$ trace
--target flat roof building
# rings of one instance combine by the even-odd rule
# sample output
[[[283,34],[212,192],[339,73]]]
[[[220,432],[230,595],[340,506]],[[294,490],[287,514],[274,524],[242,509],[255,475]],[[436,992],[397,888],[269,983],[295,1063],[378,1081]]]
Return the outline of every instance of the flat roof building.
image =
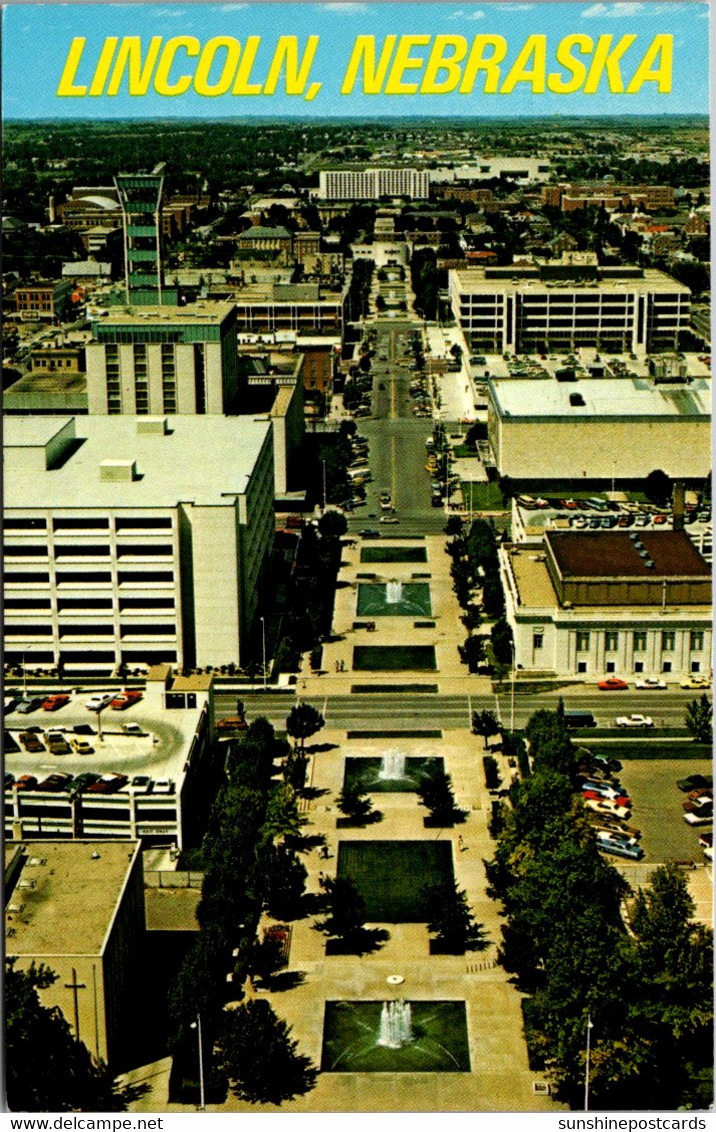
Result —
[[[488,439],[499,474],[524,485],[536,481],[566,481],[588,485],[600,482],[643,480],[658,467],[671,477],[692,481],[704,480],[711,468],[710,411],[711,382],[701,377],[684,386],[657,385],[647,378],[608,378],[563,382],[550,378],[508,378],[488,380]]]
[[[114,309],[93,324],[94,340],[86,346],[88,405],[90,414],[221,414],[235,410],[239,390],[237,360],[235,307],[231,303],[200,302],[187,306],[152,306]]]
[[[491,267],[450,270],[449,291],[453,313],[473,352],[544,353],[590,347],[616,353],[679,349],[679,335],[688,328],[690,316],[690,289],[661,271],[636,267],[601,268],[594,264],[549,263],[525,267]]]
[[[384,196],[395,197],[408,197],[412,199],[427,199],[429,195],[430,178],[428,173],[410,168],[384,168],[380,169],[320,171],[318,198],[328,200],[377,200]]]
[[[32,963],[47,965],[58,977],[38,994],[44,1007],[58,1006],[77,1039],[85,1044],[91,1055],[112,1067],[130,1041],[135,1006],[133,988],[136,983],[145,926],[142,860],[138,842],[85,841],[70,842],[32,841],[6,847],[6,874],[10,874],[12,884],[6,886],[6,957],[15,959],[19,969],[28,969]]]
[[[709,671],[711,650],[711,571],[683,531],[641,531],[545,532],[542,547],[506,544],[499,550],[507,619],[513,629],[516,667],[526,673],[542,672],[594,681],[613,674],[624,678],[659,675],[667,679]]]
[[[178,663],[186,666],[234,663],[246,656],[247,643],[259,611],[273,539],[274,468],[272,422],[238,417],[85,417],[8,417],[5,429],[5,660],[18,662],[31,652],[35,662],[109,672],[120,664]]]

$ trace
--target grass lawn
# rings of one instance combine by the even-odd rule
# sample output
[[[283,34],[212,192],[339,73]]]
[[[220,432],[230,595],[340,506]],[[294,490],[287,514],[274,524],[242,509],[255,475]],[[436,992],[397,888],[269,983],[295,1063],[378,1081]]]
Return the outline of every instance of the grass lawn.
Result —
[[[340,841],[338,852],[338,877],[351,877],[365,900],[368,922],[416,923],[425,922],[427,915],[423,893],[425,886],[431,886],[454,877],[451,843],[443,841],[372,841]]]
[[[325,1005],[325,1011],[321,1068],[322,1072],[469,1072],[470,1065],[465,1001],[410,1001],[411,1017],[411,1037],[397,1049],[378,1045],[383,1002],[378,1000],[364,1001],[328,1001]]]
[[[432,612],[430,590],[428,582],[407,582],[400,584],[400,598],[394,602],[388,602],[388,587],[386,583],[379,582],[371,583],[366,582],[358,584],[357,616],[430,616]]]
[[[400,562],[415,563],[427,563],[427,548],[417,546],[367,546],[361,548],[361,554],[360,561],[366,563],[396,563]]]
[[[482,482],[462,481],[461,486],[462,495],[464,505],[470,510],[506,510],[510,505],[510,497],[503,494],[498,482]]]
[[[435,646],[370,646],[355,646],[353,652],[353,669],[357,671],[398,671],[405,670],[426,671],[437,670]]]
[[[427,771],[444,770],[444,759],[437,757],[410,756],[404,759],[404,770],[400,777],[391,777],[386,771],[383,757],[353,757],[347,756],[345,760],[344,786],[358,786],[372,793],[393,792],[415,792],[421,778]]]

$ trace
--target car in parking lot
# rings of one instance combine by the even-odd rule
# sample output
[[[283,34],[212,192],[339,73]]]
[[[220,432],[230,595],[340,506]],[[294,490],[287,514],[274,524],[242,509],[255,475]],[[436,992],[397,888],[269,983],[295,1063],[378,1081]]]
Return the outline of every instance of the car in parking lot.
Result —
[[[133,777],[131,783],[132,788],[136,789],[140,789],[146,792],[150,791],[152,784],[152,780],[150,776],[140,774]]]
[[[15,781],[15,789],[20,790],[33,790],[37,785],[37,780],[36,776],[29,774],[23,774]]]
[[[85,708],[92,711],[97,712],[102,710],[110,704],[114,698],[114,693],[108,692],[110,693],[99,693],[91,697],[85,704]]]
[[[628,819],[631,812],[630,808],[619,804],[611,799],[585,797],[583,800],[586,808],[597,813],[602,813],[611,814],[622,819]]]
[[[627,690],[629,686],[627,682],[620,678],[611,676],[599,682],[598,686],[599,690],[610,691],[623,690]]]
[[[683,818],[686,823],[693,826],[712,824],[713,820],[713,812],[706,814],[699,812],[687,812],[683,814]]]
[[[175,785],[173,780],[166,778],[156,779],[154,783],[154,794],[158,793],[173,794],[175,789]]]
[[[30,753],[40,753],[45,751],[45,747],[35,732],[24,731],[19,734],[19,740],[23,747]]]
[[[79,754],[86,755],[94,753],[94,749],[87,740],[80,738],[74,738],[70,740],[71,747]]]
[[[125,710],[133,704],[142,699],[142,692],[134,689],[126,689],[112,699],[109,706],[113,710]]]
[[[665,690],[667,686],[663,680],[655,677],[649,677],[635,681],[635,688],[639,690]]]
[[[217,731],[240,731],[247,730],[248,725],[244,717],[226,717],[217,721],[215,726]]]
[[[635,845],[639,843],[636,838],[621,830],[606,827],[595,827],[595,835],[598,841],[610,840],[626,844]]]
[[[618,727],[641,727],[646,728],[653,727],[654,723],[652,717],[637,713],[633,713],[627,716],[615,717],[615,725]]]
[[[39,791],[56,792],[66,792],[69,788],[73,781],[73,775],[58,773],[52,773],[44,780],[38,784],[37,788]]]
[[[127,775],[116,773],[104,774],[94,783],[88,787],[87,793],[113,793],[121,789],[126,786],[129,780]]]
[[[70,696],[63,693],[55,693],[46,698],[42,704],[42,709],[46,711],[54,711],[67,704],[70,700]]]
[[[376,530],[369,528],[364,528],[358,531],[359,537],[366,538],[370,538],[379,537],[380,532]]]
[[[18,713],[25,714],[31,713],[39,709],[43,702],[42,697],[24,697],[17,705],[16,710]]]
[[[384,515],[378,520],[382,524],[389,524],[393,525],[399,523],[399,518],[394,515]]]
[[[604,788],[582,787],[581,793],[583,800],[601,800],[613,802],[617,805],[627,809],[631,809],[631,800],[621,788],[617,789],[608,787]]]
[[[100,776],[98,773],[90,772],[83,772],[75,777],[73,785],[76,791],[81,792],[100,780]]]
[[[712,789],[713,785],[713,775],[692,774],[683,779],[677,781],[676,785],[682,791],[688,793],[693,790],[698,789]]]
[[[47,745],[51,754],[58,755],[62,755],[69,754],[71,750],[70,746],[63,733],[51,731],[47,733]]]
[[[644,851],[641,846],[626,844],[617,841],[607,840],[598,841],[598,848],[603,851],[614,855],[638,861],[644,858]]]

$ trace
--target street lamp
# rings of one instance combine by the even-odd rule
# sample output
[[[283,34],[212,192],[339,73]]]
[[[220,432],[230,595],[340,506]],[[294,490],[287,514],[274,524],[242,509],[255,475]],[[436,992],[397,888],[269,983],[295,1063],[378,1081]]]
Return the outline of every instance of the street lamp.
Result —
[[[262,634],[262,647],[263,669],[263,686],[265,692],[267,688],[266,657],[266,643],[265,620],[264,616],[261,616]]]
[[[196,1022],[190,1023],[190,1028],[197,1030],[198,1044],[199,1068],[200,1102],[198,1107],[198,1111],[205,1112],[205,1089],[204,1076],[203,1055],[202,1038],[201,1017],[198,1011]]]
[[[515,652],[514,639],[510,643],[512,658],[511,691],[510,731],[514,734],[514,721],[515,699]]]
[[[323,481],[323,512],[326,512],[327,501],[326,478],[326,463],[325,459],[322,459]]]
[[[589,1111],[589,1094],[590,1072],[591,1036],[591,1031],[593,1027],[590,1013],[587,1014],[586,1035],[586,1061],[585,1078],[584,1101],[584,1111]]]

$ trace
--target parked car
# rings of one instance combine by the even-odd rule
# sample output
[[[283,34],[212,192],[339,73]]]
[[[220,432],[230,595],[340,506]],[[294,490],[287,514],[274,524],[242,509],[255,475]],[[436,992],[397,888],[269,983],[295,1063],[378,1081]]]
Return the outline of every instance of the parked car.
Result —
[[[248,728],[247,722],[241,717],[227,717],[216,722],[216,731],[242,731]]]
[[[603,840],[598,843],[598,848],[603,851],[614,855],[637,861],[643,859],[644,855],[644,851],[640,846],[626,844],[616,841],[609,841]]]
[[[23,774],[15,781],[15,789],[20,790],[33,790],[37,785],[37,778],[30,774]]]
[[[701,796],[703,797],[688,800],[682,803],[682,807],[685,812],[706,814],[713,812],[713,798],[709,796]]]
[[[626,690],[629,686],[627,682],[620,678],[614,677],[609,677],[599,682],[598,686],[599,690],[611,691],[620,690]]]
[[[64,735],[58,732],[47,732],[47,745],[51,754],[58,755],[62,755],[69,754],[71,750],[70,746]]]
[[[654,726],[652,717],[637,713],[633,713],[627,716],[616,717],[615,721],[616,727],[639,727],[646,728]]]
[[[74,787],[76,791],[81,792],[100,780],[100,776],[98,773],[90,772],[83,772],[74,778]]]
[[[98,693],[90,698],[85,704],[86,709],[96,712],[99,712],[108,706],[114,698],[114,693]]]
[[[87,793],[113,793],[121,789],[126,786],[129,780],[127,775],[116,773],[104,774],[94,783],[88,789]]]
[[[586,808],[597,813],[603,813],[612,814],[618,817],[627,820],[631,812],[629,808],[619,804],[615,801],[609,799],[599,798],[584,798],[584,804]]]
[[[133,777],[131,782],[131,786],[136,789],[140,789],[148,793],[152,785],[152,780],[149,776],[140,774]]]
[[[710,824],[713,822],[713,813],[706,814],[699,812],[686,812],[683,816],[685,822],[690,825],[695,826]]]
[[[63,693],[55,693],[46,698],[41,706],[44,711],[54,711],[67,704],[70,700],[70,696]]]
[[[614,815],[606,812],[599,813],[589,810],[586,815],[589,822],[596,828],[602,828],[625,834],[638,840],[641,838],[641,830],[631,825],[627,825],[620,819]]]
[[[19,733],[19,740],[23,747],[30,753],[39,753],[45,751],[45,747],[38,737],[36,733],[27,731]]]
[[[582,796],[583,800],[602,800],[612,802],[627,809],[631,809],[631,799],[625,794],[616,790],[608,792],[602,789],[582,788]]]
[[[605,827],[595,829],[595,835],[598,841],[602,841],[606,840],[619,842],[625,844],[635,845],[638,843],[636,838],[622,831],[613,828]]]
[[[130,689],[126,689],[112,699],[109,706],[113,710],[125,710],[133,704],[142,699],[142,691]]]
[[[73,780],[73,775],[57,773],[52,773],[44,780],[38,784],[37,788],[39,791],[58,792],[64,792],[68,790]]]
[[[7,696],[9,697],[4,697],[4,703],[3,710],[4,714],[8,714],[14,710],[17,706],[18,701],[16,697]]]
[[[705,789],[711,789],[713,785],[713,775],[708,775],[694,774],[676,782],[677,787],[682,791],[687,793],[694,789],[704,788]]]
[[[648,677],[635,682],[635,688],[639,690],[665,690],[667,686],[664,680],[654,677]]]
[[[704,674],[692,673],[681,681],[680,686],[685,689],[705,689],[710,688],[711,684],[710,678]]]
[[[87,755],[94,753],[94,749],[87,740],[80,738],[74,738],[69,741],[71,746],[78,754]]]
[[[39,709],[43,702],[42,697],[23,697],[17,705],[16,710],[18,713],[25,714],[31,713]]]
[[[382,524],[398,524],[399,520],[397,516],[391,515],[382,515],[379,521]]]

